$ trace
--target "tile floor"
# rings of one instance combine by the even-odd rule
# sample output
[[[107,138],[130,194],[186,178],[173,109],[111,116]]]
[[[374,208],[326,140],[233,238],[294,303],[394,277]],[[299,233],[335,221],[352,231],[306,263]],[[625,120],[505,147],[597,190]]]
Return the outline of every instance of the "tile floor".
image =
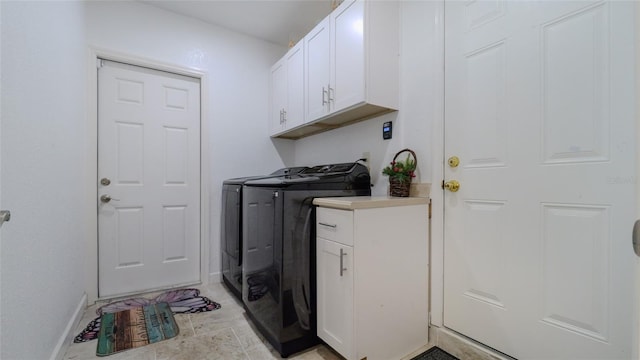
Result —
[[[198,287],[201,291],[201,295],[221,304],[222,308],[211,312],[192,314],[176,314],[175,318],[181,331],[177,337],[139,348],[126,351],[105,358],[95,356],[97,340],[71,345],[64,356],[64,360],[106,359],[111,360],[203,360],[216,359],[233,360],[237,359],[248,360],[257,360],[280,359],[279,355],[248,321],[241,303],[232,296],[221,283]],[[338,360],[343,359],[323,344],[293,355],[288,359],[303,360]],[[95,310],[99,304],[88,308],[75,332],[74,336],[84,329],[87,324],[97,316]],[[154,295],[145,295],[144,297],[152,298]]]

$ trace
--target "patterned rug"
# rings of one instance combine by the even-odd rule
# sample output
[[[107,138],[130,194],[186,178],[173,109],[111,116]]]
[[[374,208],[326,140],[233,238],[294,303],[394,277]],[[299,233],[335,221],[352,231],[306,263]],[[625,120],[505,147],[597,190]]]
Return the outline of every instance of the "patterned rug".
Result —
[[[413,358],[412,360],[460,360],[455,357],[441,349],[437,347],[432,347],[421,354]]]
[[[174,314],[185,313],[195,313],[211,311],[219,309],[221,305],[203,296],[199,296],[201,292],[197,289],[190,288],[184,289],[170,290],[159,295],[153,299],[139,298],[127,299],[107,304],[102,306],[96,310],[98,317],[91,321],[83,331],[74,338],[74,343],[80,343],[96,339],[100,330],[102,315],[106,313],[114,313],[164,302],[169,304],[171,310]]]
[[[179,328],[175,321],[172,311],[167,303],[163,302],[155,304],[148,305],[114,313],[104,313],[101,317],[101,328],[98,337],[98,343],[96,353],[97,356],[105,356],[117,353],[126,350],[140,347],[175,337],[179,332]]]

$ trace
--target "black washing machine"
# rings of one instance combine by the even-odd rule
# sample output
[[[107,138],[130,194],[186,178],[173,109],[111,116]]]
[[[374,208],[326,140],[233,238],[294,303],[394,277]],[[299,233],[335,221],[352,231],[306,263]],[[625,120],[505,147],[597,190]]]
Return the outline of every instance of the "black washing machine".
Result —
[[[221,239],[221,251],[222,273],[223,281],[231,291],[238,299],[242,300],[242,185],[247,181],[267,178],[280,177],[298,173],[308,168],[306,167],[293,167],[276,170],[272,174],[228,179],[223,182],[222,193]]]
[[[366,166],[358,162],[317,166],[306,169],[297,174],[284,177],[246,181],[243,188],[243,278],[242,299],[249,317],[277,351],[284,357],[317,344],[316,327],[315,232],[315,208],[312,204],[313,199],[319,197],[358,196],[369,196],[371,192],[370,174]]]

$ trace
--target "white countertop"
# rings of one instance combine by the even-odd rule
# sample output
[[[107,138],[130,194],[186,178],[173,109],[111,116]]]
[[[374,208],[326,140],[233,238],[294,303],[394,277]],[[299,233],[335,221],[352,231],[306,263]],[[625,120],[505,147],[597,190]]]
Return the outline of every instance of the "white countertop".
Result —
[[[356,196],[354,197],[340,197],[316,198],[313,200],[313,204],[323,207],[348,210],[378,208],[414,205],[428,204],[430,199],[423,197],[400,197],[378,196]]]

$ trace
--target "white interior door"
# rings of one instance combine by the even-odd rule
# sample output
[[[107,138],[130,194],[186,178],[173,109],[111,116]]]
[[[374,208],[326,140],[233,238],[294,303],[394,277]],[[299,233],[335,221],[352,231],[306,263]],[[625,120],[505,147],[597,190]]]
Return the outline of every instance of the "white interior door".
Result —
[[[98,210],[99,258],[99,297],[106,297],[196,282],[200,279],[200,88],[199,79],[103,60],[103,65],[98,71],[98,188],[99,206]]]
[[[452,1],[445,4],[445,157],[459,156],[461,165],[452,168],[445,160],[445,181],[458,180],[461,186],[458,192],[445,191],[444,325],[518,359],[629,359],[633,348],[632,323],[635,275],[635,262],[629,240],[636,207],[634,179],[636,164],[634,110],[634,2],[552,1]]]

